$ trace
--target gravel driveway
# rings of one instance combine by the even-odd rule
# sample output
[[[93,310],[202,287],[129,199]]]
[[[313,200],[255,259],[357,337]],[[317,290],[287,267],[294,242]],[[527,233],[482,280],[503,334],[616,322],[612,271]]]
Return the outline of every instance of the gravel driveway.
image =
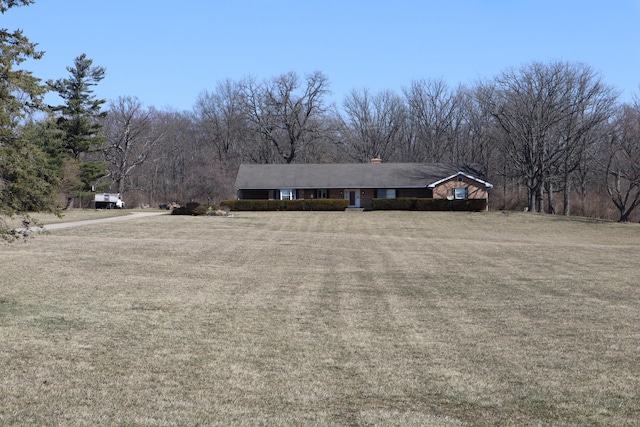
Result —
[[[163,215],[167,215],[167,212],[134,212],[128,215],[106,218],[88,220],[84,220],[71,222],[51,224],[43,226],[43,230],[48,231],[67,228],[87,225],[108,223],[112,222],[135,219],[145,217]],[[34,229],[35,232],[39,230]]]

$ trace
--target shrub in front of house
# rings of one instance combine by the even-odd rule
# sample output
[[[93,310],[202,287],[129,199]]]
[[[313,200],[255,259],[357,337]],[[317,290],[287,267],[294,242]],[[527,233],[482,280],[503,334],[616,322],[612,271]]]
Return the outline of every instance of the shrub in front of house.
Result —
[[[302,209],[300,210],[321,211],[342,211],[349,207],[349,201],[344,199],[303,199],[305,200],[300,200]]]
[[[208,215],[217,210],[219,208],[216,206],[209,206],[201,205],[196,202],[191,202],[183,206],[172,209],[171,215],[184,215],[197,216]]]
[[[398,198],[388,199],[372,199],[372,210],[416,210],[417,198]]]
[[[486,211],[487,207],[487,203],[486,199],[464,199],[462,200],[455,200],[451,201],[451,210],[456,211],[468,211],[477,212]]]
[[[455,200],[439,199],[417,198],[398,198],[394,199],[372,199],[372,210],[407,210],[430,211],[481,211],[486,210],[486,200],[482,199],[471,199]]]
[[[240,200],[226,200],[221,203],[221,207],[226,207],[233,211],[341,211],[346,209],[349,204],[348,200],[340,199],[310,199],[288,200],[253,200],[244,199]]]

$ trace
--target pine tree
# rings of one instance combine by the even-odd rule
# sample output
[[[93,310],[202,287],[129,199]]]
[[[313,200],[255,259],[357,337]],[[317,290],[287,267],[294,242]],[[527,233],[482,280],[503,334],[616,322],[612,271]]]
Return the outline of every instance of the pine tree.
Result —
[[[62,106],[52,107],[52,111],[57,114],[57,127],[62,133],[62,140],[61,149],[73,160],[78,163],[77,168],[80,172],[81,185],[71,190],[69,195],[76,197],[81,197],[91,194],[91,188],[98,180],[108,174],[106,163],[95,154],[102,150],[105,139],[101,132],[102,126],[99,120],[105,116],[107,112],[101,112],[101,107],[107,100],[95,98],[92,87],[98,84],[105,76],[106,71],[104,67],[93,66],[93,60],[89,58],[84,53],[74,59],[74,65],[66,68],[70,74],[68,78],[48,81],[48,85],[51,89],[56,91],[65,102]]]
[[[74,67],[66,67],[70,74],[69,78],[46,82],[51,89],[55,90],[66,103],[61,106],[53,107],[53,111],[59,112],[58,126],[64,133],[64,148],[78,161],[82,154],[93,151],[96,147],[100,147],[104,140],[100,133],[102,127],[98,119],[104,117],[107,113],[99,111],[106,100],[94,97],[92,88],[104,78],[106,70],[102,67],[92,65],[93,61],[83,54],[74,59]]]
[[[47,166],[46,156],[24,137],[21,126],[28,114],[38,110],[42,105],[42,98],[48,89],[31,72],[15,68],[28,59],[41,59],[43,52],[38,51],[35,43],[31,43],[19,30],[11,32],[0,28],[0,238],[10,241],[17,237],[27,235],[29,226],[34,223],[28,212],[35,211],[56,212],[55,190],[56,178]],[[3,14],[13,7],[32,4],[33,0],[0,0],[0,12]],[[17,231],[9,226],[6,220],[16,216],[20,218],[24,227],[22,231]]]

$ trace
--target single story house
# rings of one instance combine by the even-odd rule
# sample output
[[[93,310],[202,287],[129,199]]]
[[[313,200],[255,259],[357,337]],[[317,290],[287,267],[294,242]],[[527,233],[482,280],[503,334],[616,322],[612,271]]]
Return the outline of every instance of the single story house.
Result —
[[[383,163],[377,159],[372,159],[371,163],[351,164],[240,164],[235,185],[238,199],[267,200],[284,200],[322,198],[343,198],[349,201],[350,207],[370,209],[374,198],[411,198],[488,199],[488,191],[493,185],[479,178],[480,169],[471,165],[444,163]]]

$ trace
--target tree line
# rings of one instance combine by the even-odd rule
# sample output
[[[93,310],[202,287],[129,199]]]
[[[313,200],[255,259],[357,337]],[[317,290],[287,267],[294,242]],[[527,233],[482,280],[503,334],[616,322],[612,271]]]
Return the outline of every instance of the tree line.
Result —
[[[503,71],[495,78],[469,86],[449,87],[443,80],[425,79],[414,81],[399,94],[389,91],[373,93],[366,89],[350,91],[340,106],[326,104],[329,80],[319,72],[301,78],[296,73],[287,73],[262,82],[249,78],[219,83],[214,90],[200,95],[193,110],[187,117],[194,127],[193,143],[202,148],[210,169],[220,168],[220,180],[227,174],[231,177],[240,162],[262,163],[367,162],[375,156],[387,162],[436,162],[475,163],[482,166],[489,181],[496,184],[492,208],[515,209],[571,215],[611,216],[608,206],[614,208],[617,220],[627,221],[640,201],[640,101],[620,105],[617,92],[586,64],[562,62],[534,63]]]
[[[479,164],[495,187],[490,203],[493,209],[525,209],[534,212],[584,215],[629,221],[640,201],[640,100],[620,104],[616,89],[606,84],[600,75],[586,64],[563,62],[534,62],[505,70],[492,79],[453,88],[437,78],[411,81],[401,92],[353,90],[337,105],[330,102],[330,80],[320,71],[302,76],[292,71],[260,81],[252,76],[221,81],[199,95],[191,111],[160,110],[144,106],[138,98],[126,95],[110,102],[96,98],[92,90],[106,75],[106,68],[95,65],[84,53],[76,58],[62,79],[42,82],[19,65],[27,59],[41,59],[42,53],[19,31],[0,30],[0,212],[7,216],[86,205],[95,191],[116,191],[124,194],[130,206],[193,201],[210,204],[233,196],[235,174],[239,163],[292,163],[367,162],[375,156],[386,162],[446,162]],[[0,0],[0,13],[12,7],[31,4],[33,0]],[[55,91],[63,102],[59,106],[44,105],[43,96],[47,91]]]

